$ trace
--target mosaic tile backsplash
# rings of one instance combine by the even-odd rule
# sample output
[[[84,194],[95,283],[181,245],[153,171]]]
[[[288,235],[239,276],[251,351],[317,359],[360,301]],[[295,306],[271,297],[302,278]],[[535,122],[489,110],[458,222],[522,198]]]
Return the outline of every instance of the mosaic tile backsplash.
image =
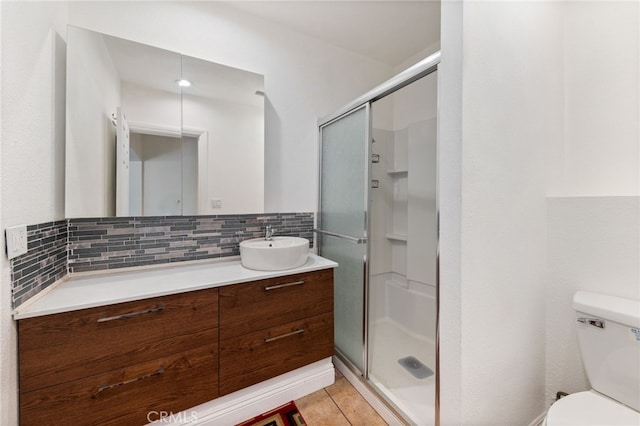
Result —
[[[67,254],[68,226],[65,220],[35,225],[31,225],[27,227],[28,252],[11,260],[12,302],[15,308],[26,300],[43,290],[67,274]]]
[[[272,225],[278,235],[299,236],[313,241],[314,213],[274,213],[265,214],[198,216],[141,217],[71,219],[28,227],[29,253],[11,260],[13,306],[16,307],[69,272],[81,272],[235,256],[239,255],[239,244],[242,240],[264,236],[265,225]]]
[[[239,255],[239,244],[242,240],[263,236],[265,225],[273,225],[277,235],[300,236],[312,240],[313,213],[294,213],[285,214],[155,217],[111,218],[71,220],[69,228],[69,272],[76,272],[118,268],[234,256]]]

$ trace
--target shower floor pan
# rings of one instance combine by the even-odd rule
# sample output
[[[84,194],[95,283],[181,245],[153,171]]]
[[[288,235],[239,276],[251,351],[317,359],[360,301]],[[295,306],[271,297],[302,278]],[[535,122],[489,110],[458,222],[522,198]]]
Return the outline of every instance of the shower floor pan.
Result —
[[[431,374],[427,377],[419,378],[405,368],[398,360],[408,358],[409,354],[427,369],[434,370],[429,367],[435,366],[435,345],[433,341],[409,333],[389,319],[383,319],[375,322],[370,331],[369,349],[371,354],[369,380],[414,423],[427,426],[434,424],[435,410],[435,375]],[[416,370],[420,370],[420,365],[414,364]]]

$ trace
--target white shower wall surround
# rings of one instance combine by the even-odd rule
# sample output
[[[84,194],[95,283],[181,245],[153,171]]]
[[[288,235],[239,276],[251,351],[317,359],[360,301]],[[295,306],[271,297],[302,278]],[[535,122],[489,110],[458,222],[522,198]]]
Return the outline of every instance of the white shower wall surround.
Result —
[[[436,263],[436,154],[436,117],[412,123],[402,129],[397,130],[373,129],[374,144],[371,151],[380,155],[380,162],[372,165],[372,178],[380,182],[379,188],[374,189],[371,215],[372,225],[371,237],[372,275],[391,271],[406,276],[408,280],[435,285]]]
[[[69,219],[28,226],[28,253],[11,260],[12,307],[17,307],[69,273],[113,269],[238,256],[240,240],[263,236],[265,225],[272,225],[279,235],[297,236],[309,239],[312,246],[314,213],[270,213],[258,214],[194,216],[124,217]]]
[[[395,273],[384,273],[370,276],[370,305],[372,322],[390,322],[408,334],[414,336],[418,339],[426,341],[433,345],[435,344],[436,316],[436,289],[434,285],[426,284],[408,280],[402,275]]]

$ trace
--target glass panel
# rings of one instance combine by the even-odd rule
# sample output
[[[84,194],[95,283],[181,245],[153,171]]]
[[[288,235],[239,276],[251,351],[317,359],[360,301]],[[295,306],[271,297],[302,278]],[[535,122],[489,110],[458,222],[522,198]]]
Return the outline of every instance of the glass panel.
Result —
[[[363,237],[365,228],[365,190],[367,138],[368,129],[367,118],[367,108],[362,107],[346,116],[335,121],[322,128],[321,200],[320,217],[320,225],[323,230],[356,237]]]
[[[363,315],[364,305],[363,301],[364,295],[364,259],[366,244],[356,244],[347,240],[328,236],[319,236],[319,241],[322,256],[338,262],[340,266],[334,270],[334,279],[335,304],[334,309],[334,336],[336,349],[351,361],[362,372],[364,368],[363,361]]]
[[[379,162],[371,166],[371,178],[380,181],[379,188],[371,190],[370,233],[368,324],[368,378],[386,399],[408,418],[412,424],[433,425],[435,418],[436,251],[437,245],[436,175],[437,119],[437,71],[372,104],[372,153],[379,155]]]
[[[365,221],[366,181],[368,173],[368,106],[364,106],[351,113],[321,128],[322,159],[321,170],[321,189],[319,225],[322,230],[356,238],[365,236]],[[339,263],[334,279],[335,303],[335,343],[337,350],[347,357],[351,363],[363,372],[364,368],[363,344],[364,338],[364,261],[367,244],[357,244],[350,240],[319,234],[318,239],[319,254]]]

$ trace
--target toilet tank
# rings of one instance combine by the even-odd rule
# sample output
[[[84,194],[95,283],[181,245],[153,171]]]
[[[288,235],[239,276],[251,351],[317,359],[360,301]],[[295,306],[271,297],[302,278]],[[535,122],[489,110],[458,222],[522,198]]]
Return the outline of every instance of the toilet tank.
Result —
[[[581,353],[588,378],[593,389],[640,412],[640,301],[589,292],[579,291],[574,295],[573,304],[577,317],[577,327]]]

